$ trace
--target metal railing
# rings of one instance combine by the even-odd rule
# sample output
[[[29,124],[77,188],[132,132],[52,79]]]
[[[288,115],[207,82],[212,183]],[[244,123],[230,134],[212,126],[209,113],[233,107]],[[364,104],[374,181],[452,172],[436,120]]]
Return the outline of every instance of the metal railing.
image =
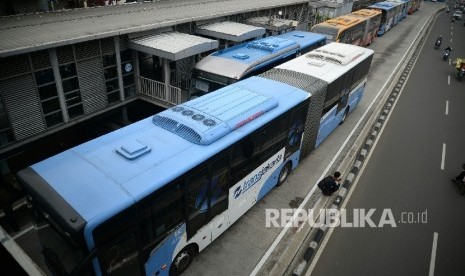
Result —
[[[164,83],[143,77],[139,77],[139,86],[140,90],[139,93],[154,99],[160,101],[173,105],[181,104],[181,88],[176,87],[168,84],[168,91]]]
[[[191,79],[190,75],[183,72],[175,71],[171,71],[170,75],[171,85],[178,87],[184,90],[189,90],[190,88],[191,83]]]

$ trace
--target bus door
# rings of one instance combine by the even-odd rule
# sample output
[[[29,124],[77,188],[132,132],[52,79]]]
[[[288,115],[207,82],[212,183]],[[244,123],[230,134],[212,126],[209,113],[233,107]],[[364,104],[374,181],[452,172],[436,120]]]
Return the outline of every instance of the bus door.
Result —
[[[198,171],[187,179],[187,228],[186,226],[187,233],[187,241],[191,240],[191,238],[195,238],[195,240],[198,244],[200,249],[202,249],[208,245],[211,241],[211,232],[210,227],[207,223],[208,199],[208,189],[209,185],[208,174],[208,166]]]
[[[209,217],[212,219],[210,224],[211,228],[211,240],[213,241],[227,229],[229,225],[229,215],[227,211],[228,207],[228,201],[230,178],[229,160],[230,158],[229,154],[221,157],[213,161],[211,166],[210,195],[210,200]]]
[[[340,98],[338,103],[337,114],[341,114],[343,112],[350,111],[345,107],[348,105],[349,95],[351,91],[351,87],[354,75],[354,69],[349,70],[344,76],[344,78],[341,93]]]
[[[212,161],[210,166],[206,167],[195,174],[188,178],[188,221],[187,228],[188,240],[195,235],[200,248],[204,247],[219,236],[228,226],[228,215],[226,211],[228,207],[229,169],[229,155],[225,155]]]

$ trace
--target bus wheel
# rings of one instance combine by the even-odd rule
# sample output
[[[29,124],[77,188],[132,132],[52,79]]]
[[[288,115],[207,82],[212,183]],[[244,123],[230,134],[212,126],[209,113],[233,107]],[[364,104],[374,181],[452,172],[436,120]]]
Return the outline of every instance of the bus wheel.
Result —
[[[348,115],[349,111],[349,107],[347,107],[343,115],[340,123],[338,124],[342,125],[345,121]]]
[[[197,253],[194,247],[195,246],[190,245],[186,247],[180,252],[178,254],[173,261],[171,265],[170,272],[170,276],[174,276],[179,275],[186,270],[191,263],[196,253]]]
[[[282,185],[285,182],[291,171],[291,166],[290,162],[287,162],[283,167],[280,172],[277,185],[278,186]]]

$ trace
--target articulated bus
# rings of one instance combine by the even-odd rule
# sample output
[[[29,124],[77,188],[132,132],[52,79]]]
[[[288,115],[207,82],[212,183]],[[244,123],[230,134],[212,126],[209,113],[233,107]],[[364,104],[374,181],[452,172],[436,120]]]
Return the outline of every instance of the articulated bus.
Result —
[[[193,73],[193,78],[192,87],[190,93],[191,97],[199,96],[215,90],[248,77],[262,73],[301,54],[304,54],[327,43],[325,35],[302,31],[292,31],[280,35],[268,37],[249,42],[244,43],[213,53],[199,61],[195,66]]]
[[[411,0],[388,0],[388,2],[398,3],[399,4],[400,14],[400,20],[404,19],[408,14],[408,10],[410,9],[412,4]]]
[[[356,18],[345,15],[343,15],[320,23],[313,26],[311,30],[313,32],[320,33],[326,35],[327,42],[338,42],[362,46],[364,46],[363,44],[365,31],[366,19],[362,18]]]
[[[257,76],[251,77],[171,108],[125,127],[65,151],[17,172],[17,178],[27,193],[36,215],[38,235],[47,269],[58,275],[177,275],[186,270],[195,255],[204,249],[243,215],[272,189],[285,181],[291,171],[341,123],[362,98],[373,54],[373,50],[341,43],[330,43]]]
[[[395,25],[397,24],[400,19],[400,8],[396,8],[399,6],[398,3],[386,2],[378,2],[366,8],[370,9],[377,10],[382,12],[380,27],[377,34],[380,36],[387,32],[390,29]]]
[[[378,30],[380,26],[382,13],[381,12],[377,10],[367,9],[360,9],[360,10],[353,12],[347,15],[349,16],[365,20],[365,30],[362,43],[361,46],[366,46],[371,44],[377,35]]]

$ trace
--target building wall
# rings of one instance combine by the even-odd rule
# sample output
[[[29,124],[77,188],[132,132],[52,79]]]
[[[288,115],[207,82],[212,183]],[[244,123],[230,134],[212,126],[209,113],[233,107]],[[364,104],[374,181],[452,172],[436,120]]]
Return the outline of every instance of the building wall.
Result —
[[[39,137],[43,137],[66,127],[71,123],[84,121],[97,113],[109,110],[114,106],[136,96],[136,56],[133,51],[127,48],[127,40],[123,37],[96,40],[18,55],[0,59],[0,155],[4,158],[10,150],[23,145]],[[283,19],[297,20],[301,22],[300,26],[306,26],[309,19],[308,5],[303,4],[273,9],[252,11],[231,16],[227,19],[234,21],[242,22],[251,17],[280,15]],[[192,57],[172,62],[171,84],[185,90],[190,87],[190,76],[198,57]],[[193,34],[195,22],[172,26],[177,31]],[[10,8],[13,9],[22,3],[32,6],[39,7],[42,0],[10,1]],[[7,2],[0,1],[5,6]],[[54,1],[60,4],[64,1]]]
[[[122,52],[116,54],[114,38],[102,39],[19,55],[0,59],[0,148],[32,137],[70,122],[85,119],[87,115],[100,111],[135,95],[135,80],[132,56],[132,51],[121,46]],[[121,57],[121,76],[123,87],[120,87],[117,59],[117,54]],[[121,98],[122,90],[125,96]]]

